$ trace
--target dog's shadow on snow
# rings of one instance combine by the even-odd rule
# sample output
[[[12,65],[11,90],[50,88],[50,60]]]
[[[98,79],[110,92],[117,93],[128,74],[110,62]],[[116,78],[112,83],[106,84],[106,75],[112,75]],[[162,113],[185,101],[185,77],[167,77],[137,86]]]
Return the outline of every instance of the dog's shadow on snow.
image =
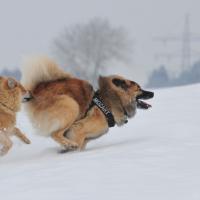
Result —
[[[151,138],[153,137],[142,137],[138,138],[134,138],[130,139],[131,138],[121,141],[116,141],[112,143],[102,144],[96,144],[88,145],[88,149],[87,146],[85,151],[87,152],[96,150],[100,150],[105,149],[105,150],[109,148],[109,149],[114,148],[119,148],[123,146],[129,146],[129,148],[131,143],[134,147],[134,145],[138,145],[138,144],[147,142],[153,139]]]
[[[93,142],[91,141],[83,152],[82,150],[81,153],[88,152],[90,152],[98,150],[105,150],[113,148],[121,148],[124,146],[129,146],[129,148],[131,143],[133,147],[134,146],[150,141],[151,139],[152,141],[152,137],[147,137],[141,137],[129,139],[125,139],[120,141],[116,141],[111,143],[103,144],[102,143],[92,144]],[[40,153],[40,157],[46,157],[50,155],[53,157],[60,155],[71,155],[78,154],[81,152],[79,151],[69,151],[64,153],[60,153],[62,152],[60,148],[58,147],[50,147],[45,149],[41,152]]]
[[[73,154],[79,155],[79,153],[98,151],[110,149],[115,148],[121,148],[127,146],[131,147],[130,146],[130,145],[135,146],[149,141],[152,140],[152,137],[142,137],[138,138],[134,138],[130,139],[130,138],[125,140],[112,142],[113,143],[101,144],[103,143],[92,144],[92,140],[90,145],[90,142],[87,148],[83,151],[71,151],[65,152],[63,153],[59,147],[50,147],[45,149],[41,152],[40,153],[40,158],[49,157],[47,156],[55,157],[64,155],[68,156],[75,155]],[[37,157],[37,155],[34,156]]]
[[[70,156],[75,153],[79,154],[80,152],[75,151],[63,153],[64,154],[60,153],[60,151],[59,147],[49,147],[39,151],[35,152],[26,152],[25,154],[19,155],[16,158],[13,154],[10,158],[9,155],[7,158],[3,159],[2,160],[1,164],[6,163],[6,164],[11,163],[19,163],[25,161],[45,160],[46,158],[50,159],[49,158],[53,159],[61,156],[66,155]],[[142,143],[148,142],[148,141],[152,140],[152,137],[139,137],[141,138],[136,138],[128,139],[120,141],[116,141],[111,143],[110,142],[106,144],[99,143],[93,144],[92,143],[88,145],[85,150],[80,153],[94,152],[97,151],[101,151],[116,148],[122,148],[128,146],[130,149],[130,145],[134,146],[133,147]],[[4,163],[3,161],[4,159]]]

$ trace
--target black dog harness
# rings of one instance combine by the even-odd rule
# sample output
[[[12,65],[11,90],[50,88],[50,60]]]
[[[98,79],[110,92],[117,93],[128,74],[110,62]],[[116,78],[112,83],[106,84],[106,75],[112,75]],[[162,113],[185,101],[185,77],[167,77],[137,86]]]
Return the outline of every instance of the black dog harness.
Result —
[[[99,91],[96,91],[93,97],[92,101],[88,110],[90,110],[93,106],[97,106],[102,112],[105,116],[107,120],[108,124],[109,127],[113,127],[115,126],[115,122],[113,114],[111,112],[104,103],[101,98],[98,92]]]

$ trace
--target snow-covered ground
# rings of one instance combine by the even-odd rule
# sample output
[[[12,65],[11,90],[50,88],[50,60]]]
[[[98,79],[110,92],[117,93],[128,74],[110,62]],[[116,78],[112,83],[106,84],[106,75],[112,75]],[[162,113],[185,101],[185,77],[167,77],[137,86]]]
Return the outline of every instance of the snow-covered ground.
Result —
[[[34,134],[30,124],[23,113],[19,114],[18,126],[29,136],[32,141],[32,145],[25,145],[14,138],[14,146],[7,156],[0,158],[0,200],[64,200],[68,199],[93,200],[111,199],[118,200],[200,200],[200,161],[199,157],[200,151],[200,105],[200,84],[189,86],[158,90],[155,91],[155,98],[149,102],[153,105],[152,109],[147,111],[139,110],[134,119],[130,120],[128,124],[121,128],[112,128],[108,134],[90,143],[86,151],[62,154],[58,153],[59,148],[56,143],[49,138],[42,138]]]

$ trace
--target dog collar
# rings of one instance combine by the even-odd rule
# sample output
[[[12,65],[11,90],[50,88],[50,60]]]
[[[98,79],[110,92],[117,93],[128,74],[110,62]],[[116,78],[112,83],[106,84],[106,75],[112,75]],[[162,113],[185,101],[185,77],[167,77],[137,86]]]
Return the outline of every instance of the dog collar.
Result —
[[[90,108],[94,106],[95,105],[100,109],[105,116],[107,120],[108,125],[109,127],[113,127],[115,126],[115,122],[113,114],[111,112],[104,103],[99,95],[98,90],[94,95],[91,103]]]

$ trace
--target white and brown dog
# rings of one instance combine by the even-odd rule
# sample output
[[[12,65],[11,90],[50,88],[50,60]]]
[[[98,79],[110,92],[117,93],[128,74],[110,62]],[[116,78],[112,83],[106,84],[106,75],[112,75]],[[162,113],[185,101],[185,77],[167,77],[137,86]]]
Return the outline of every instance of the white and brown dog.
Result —
[[[133,117],[137,107],[145,108],[149,108],[149,105],[138,99],[147,99],[152,97],[154,93],[142,90],[138,84],[132,81],[116,75],[105,77],[99,77],[99,89],[97,93],[95,93],[91,84],[87,81],[76,78],[60,69],[53,61],[45,57],[38,57],[30,60],[26,63],[22,73],[23,77],[22,81],[25,87],[30,91],[32,98],[26,105],[27,112],[34,126],[38,129],[38,133],[44,136],[50,136],[62,146],[66,150],[83,149],[88,141],[102,135],[109,130],[109,126],[116,124],[120,126],[127,122],[127,118]],[[94,105],[90,106],[92,102]]]

